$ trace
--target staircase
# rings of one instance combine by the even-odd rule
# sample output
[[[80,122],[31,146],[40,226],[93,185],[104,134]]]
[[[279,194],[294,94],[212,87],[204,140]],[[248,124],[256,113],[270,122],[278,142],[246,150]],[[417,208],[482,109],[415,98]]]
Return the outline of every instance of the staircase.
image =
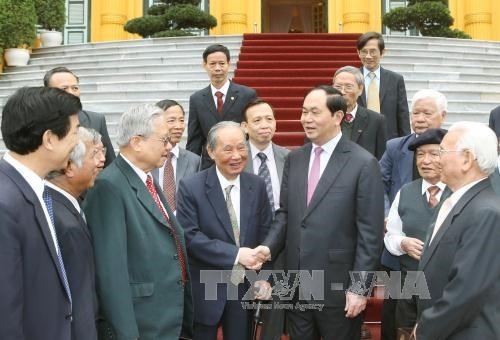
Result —
[[[277,132],[273,140],[278,144],[289,147],[294,147],[302,145],[304,141],[304,135],[300,120],[302,103],[304,96],[309,89],[317,85],[328,85],[332,83],[332,77],[336,69],[346,65],[361,66],[355,47],[359,34],[244,34],[241,50],[235,73],[234,81],[254,88],[257,92],[258,96],[270,103],[274,108],[277,121]]]

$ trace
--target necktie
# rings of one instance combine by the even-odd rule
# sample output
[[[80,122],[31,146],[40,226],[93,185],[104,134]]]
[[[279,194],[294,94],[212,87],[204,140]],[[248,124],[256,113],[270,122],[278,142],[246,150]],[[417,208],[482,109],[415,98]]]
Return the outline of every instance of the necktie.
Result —
[[[376,76],[374,72],[370,72],[368,75],[371,80],[370,84],[368,88],[368,93],[367,108],[373,111],[380,113],[380,108],[379,89],[377,83],[375,79]]]
[[[217,112],[220,114],[222,114],[223,105],[224,103],[222,99],[223,97],[223,93],[219,91],[215,92],[215,94],[217,98]]]
[[[453,206],[453,204],[451,200],[451,196],[444,201],[439,210],[439,211],[434,227],[431,238],[429,244],[430,244],[446,218],[450,212]]]
[[[307,201],[307,205],[310,205],[309,204],[320,178],[320,156],[323,150],[321,147],[316,147],[314,150],[315,155],[314,156],[313,162],[309,175],[308,182]]]
[[[229,185],[225,188],[226,200],[226,204],[228,211],[232,228],[234,233],[235,243],[238,248],[240,247],[240,233],[237,220],[236,213],[233,206],[231,199],[230,193],[234,185]],[[243,282],[245,274],[244,267],[240,263],[234,265],[231,273],[231,281],[234,285],[238,285],[239,283]]]
[[[163,180],[163,192],[170,207],[172,211],[176,211],[176,186],[172,162],[173,153],[171,151],[168,156],[164,167]]]
[[[55,224],[54,220],[53,211],[52,198],[48,189],[46,186],[43,193],[43,199],[49,215],[52,224],[49,227],[53,233],[55,237],[55,244],[58,263],[62,275],[63,283],[64,287],[70,302],[71,307],[72,309],[72,298],[70,289],[67,277],[63,260],[57,239],[57,235],[55,231]]]
[[[272,184],[271,178],[270,174],[269,169],[266,163],[267,157],[263,152],[260,152],[256,155],[260,158],[261,162],[260,166],[258,170],[258,176],[259,176],[264,179],[266,186],[266,190],[271,207],[272,212],[274,213],[274,200]]]
[[[441,189],[437,186],[430,186],[427,190],[429,194],[428,203],[429,207],[434,208],[438,203],[437,197],[436,197],[440,190]]]
[[[348,113],[347,113],[344,118],[344,119],[346,123],[350,123],[352,122],[354,117],[353,116],[352,114]]]
[[[146,184],[147,188],[156,204],[160,210],[166,221],[174,240],[176,246],[179,263],[181,268],[182,280],[183,286],[185,286],[187,278],[186,272],[186,268],[184,256],[181,245],[177,237],[177,235],[160,201],[159,197],[153,184],[152,176],[148,175],[147,177]]]

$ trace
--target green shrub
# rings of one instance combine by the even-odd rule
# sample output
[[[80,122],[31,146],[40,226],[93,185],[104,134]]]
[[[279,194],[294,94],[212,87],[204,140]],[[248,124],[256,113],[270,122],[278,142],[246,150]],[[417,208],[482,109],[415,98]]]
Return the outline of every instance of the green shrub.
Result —
[[[36,30],[35,26],[36,22],[36,17],[34,4],[32,0],[0,0],[0,46],[4,48],[31,47],[36,37]]]
[[[37,24],[48,30],[52,30],[63,31],[66,20],[65,9],[65,0],[34,0],[36,13],[37,17]]]
[[[167,22],[163,16],[146,16],[144,17],[136,18],[128,21],[125,25],[124,28],[127,32],[141,35],[143,37],[148,37],[152,35],[156,32],[165,30],[169,28]]]
[[[163,31],[154,33],[151,37],[155,38],[170,37],[171,37],[192,36],[193,34],[188,31],[180,30],[167,30]]]

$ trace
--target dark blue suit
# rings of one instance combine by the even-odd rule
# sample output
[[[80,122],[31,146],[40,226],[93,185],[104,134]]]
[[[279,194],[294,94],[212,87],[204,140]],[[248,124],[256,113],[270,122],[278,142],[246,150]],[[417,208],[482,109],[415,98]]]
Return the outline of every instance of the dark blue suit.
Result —
[[[226,285],[217,285],[217,300],[208,300],[205,296],[205,284],[200,282],[200,270],[231,270],[238,252],[223,192],[216,171],[217,167],[213,166],[188,178],[181,180],[178,193],[177,214],[178,221],[184,227],[193,294],[195,329],[195,338],[197,338],[197,323],[205,325],[217,325],[222,316],[227,303]],[[267,235],[272,218],[270,206],[267,195],[264,181],[258,176],[244,172],[240,174],[240,246],[253,248],[259,245]],[[248,315],[245,311],[238,316],[230,315],[231,323],[238,323],[246,328]],[[242,339],[239,335],[229,334],[228,339]],[[239,284],[240,292],[245,289],[245,285]]]
[[[19,172],[2,158],[0,165],[0,246],[0,339],[36,339],[67,340],[71,339],[71,306],[62,281],[62,275],[59,269],[56,251],[49,227],[40,202],[33,190]]]

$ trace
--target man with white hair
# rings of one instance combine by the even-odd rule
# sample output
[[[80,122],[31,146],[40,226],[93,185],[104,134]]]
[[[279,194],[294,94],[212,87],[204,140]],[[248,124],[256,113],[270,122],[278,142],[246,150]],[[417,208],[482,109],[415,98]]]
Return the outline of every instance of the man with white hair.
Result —
[[[416,339],[500,339],[500,326],[498,315],[500,308],[500,258],[498,254],[498,245],[500,241],[500,199],[495,195],[488,177],[497,167],[497,137],[486,125],[470,122],[459,122],[452,126],[440,145],[440,163],[442,168],[441,179],[454,193],[444,201],[440,209],[431,235],[425,245],[419,268],[425,276],[430,294],[430,299],[420,299],[418,306],[418,315],[416,329]]]
[[[47,185],[53,202],[54,223],[63,259],[65,264],[67,277],[72,294],[72,339],[77,340],[84,339],[88,340],[97,339],[95,322],[97,310],[97,298],[95,292],[95,273],[92,240],[82,211],[79,202],[79,198],[83,192],[94,185],[95,178],[99,172],[99,166],[104,156],[100,134],[96,130],[79,127],[78,132],[78,142],[70,155],[69,161],[64,169],[49,173]]]
[[[110,324],[109,331],[114,334],[113,339],[139,339],[144,340],[177,339],[182,335],[190,336],[192,328],[192,304],[184,234],[158,185],[152,179],[151,170],[162,166],[171,148],[169,131],[162,108],[147,104],[131,108],[122,115],[118,128],[118,142],[120,153],[113,163],[104,169],[96,181],[95,187],[86,194],[84,209],[93,238],[96,269],[96,279],[101,315]]]

